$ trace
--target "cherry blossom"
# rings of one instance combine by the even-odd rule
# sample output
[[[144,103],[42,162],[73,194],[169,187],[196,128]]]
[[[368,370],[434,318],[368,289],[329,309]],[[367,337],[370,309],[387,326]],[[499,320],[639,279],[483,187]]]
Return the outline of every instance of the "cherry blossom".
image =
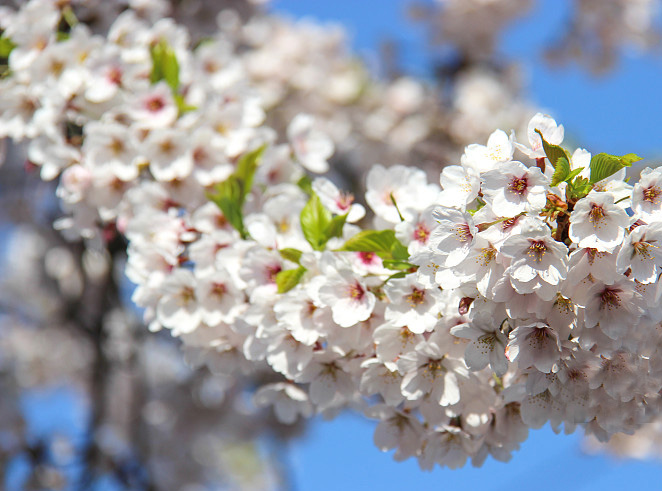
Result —
[[[127,240],[125,276],[136,285],[131,297],[151,332],[165,329],[180,341],[187,359],[224,381],[254,376],[256,406],[273,408],[277,419],[288,425],[320,413],[330,417],[350,407],[378,420],[374,444],[401,459],[415,457],[423,468],[481,463],[490,455],[505,461],[532,429],[549,422],[606,438],[641,427],[659,414],[662,371],[658,359],[660,309],[660,170],[645,169],[632,187],[625,182],[625,160],[612,156],[609,167],[596,165],[587,150],[562,148],[564,127],[540,112],[529,120],[527,131],[491,131],[486,145],[468,144],[458,165],[444,167],[437,182],[415,166],[372,164],[396,162],[432,132],[427,86],[404,77],[390,84],[375,83],[346,59],[335,68],[340,35],[258,17],[244,25],[237,15],[225,11],[211,40],[191,47],[188,30],[173,20],[158,19],[163,5],[137,2],[99,35],[82,26],[59,33],[60,4],[31,0],[10,16],[3,34],[15,44],[0,91],[0,135],[25,142],[30,160],[44,180],[55,180],[65,216],[56,223],[68,236],[85,239],[87,265],[94,250]],[[85,289],[71,272],[75,263],[56,250],[48,257],[46,272],[72,298]],[[358,179],[351,182],[356,199],[332,181],[343,169],[332,167],[350,153],[368,169],[363,193]],[[583,172],[559,182],[559,155],[571,156],[568,166]],[[391,140],[378,159],[360,152],[382,140]],[[455,109],[461,116],[476,100],[466,95]],[[355,108],[332,117],[338,102]],[[306,100],[285,105],[287,98]],[[331,170],[330,177],[311,177]]]

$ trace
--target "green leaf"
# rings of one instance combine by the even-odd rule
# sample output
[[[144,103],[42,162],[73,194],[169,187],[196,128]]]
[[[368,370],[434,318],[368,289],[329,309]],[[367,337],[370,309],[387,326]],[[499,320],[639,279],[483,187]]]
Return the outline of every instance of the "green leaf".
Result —
[[[331,225],[332,217],[331,213],[323,206],[317,195],[313,193],[301,212],[300,217],[300,221],[303,234],[306,239],[315,250],[322,250],[328,239],[327,235],[327,231]]]
[[[569,183],[569,182],[581,173],[584,169],[584,167],[581,167],[571,171],[569,175],[564,179],[564,181]]]
[[[242,187],[238,179],[234,176],[230,176],[227,180],[217,185],[215,194],[209,193],[206,196],[219,207],[228,221],[240,234],[245,239],[249,236],[243,223],[242,202],[240,199]]]
[[[409,254],[407,248],[396,238],[394,242],[391,247],[391,255],[393,259],[398,260],[405,261],[409,259]]]
[[[16,46],[9,37],[0,36],[0,58],[8,58],[11,52]]]
[[[67,6],[61,10],[62,18],[70,28],[75,27],[79,22],[71,6]]]
[[[407,273],[406,273],[402,271],[400,272],[398,272],[391,275],[384,281],[384,285],[385,284],[390,280],[393,279],[397,279],[406,277]]]
[[[566,151],[566,150],[561,147],[560,146],[548,143],[544,138],[540,130],[536,129],[534,130],[540,137],[542,141],[543,147],[546,155],[551,164],[556,168],[557,162],[560,158],[565,158],[567,162],[570,162],[570,157]]]
[[[408,270],[417,266],[406,261],[392,260],[383,260],[383,266],[386,268],[396,270]]]
[[[265,144],[257,149],[245,154],[240,158],[234,173],[225,181],[216,185],[215,189],[216,193],[207,193],[207,197],[219,207],[228,221],[240,234],[243,239],[249,238],[243,222],[243,213],[242,209],[247,195],[251,191],[254,176],[261,156],[266,146]]]
[[[294,288],[300,281],[307,270],[302,266],[297,267],[299,268],[281,271],[276,275],[276,284],[278,289],[278,293],[285,293],[290,290]]]
[[[485,206],[486,202],[479,197],[477,197],[476,200],[477,204],[475,208],[473,209],[469,209],[467,210],[472,216],[483,207]]]
[[[565,181],[570,173],[570,168],[569,161],[564,157],[559,157],[556,162],[555,169],[552,177],[551,186],[556,186],[561,182]]]
[[[395,236],[394,231],[390,230],[377,231],[373,230],[367,230],[360,232],[348,240],[347,241],[340,250],[343,251],[352,251],[363,252],[390,253],[391,247],[396,239]]]
[[[312,179],[307,175],[305,175],[299,179],[297,183],[297,186],[301,189],[308,195],[312,195],[314,192],[312,188]]]
[[[635,162],[642,160],[643,159],[635,154],[630,153],[623,156],[616,156],[604,153],[600,153],[591,157],[590,168],[590,183],[596,183],[612,175],[625,167],[630,167]]]
[[[292,248],[286,248],[279,250],[280,255],[285,259],[298,264],[300,263],[300,259],[302,255],[302,251]]]
[[[577,177],[574,181],[569,183],[567,189],[566,194],[568,198],[577,200],[582,198],[588,194],[591,190],[592,186],[591,182],[587,179],[582,177]]]
[[[150,53],[152,61],[152,71],[150,75],[150,82],[153,84],[163,80],[168,84],[174,93],[179,89],[179,65],[174,51],[164,39],[161,39],[160,42],[154,45],[150,49]]]
[[[334,216],[326,230],[326,237],[327,241],[333,237],[341,237],[342,235],[343,228],[345,224],[347,218],[347,214],[342,215]]]
[[[174,94],[174,99],[177,106],[178,110],[180,116],[185,113],[196,110],[198,107],[191,105],[187,104],[184,98],[181,94]]]
[[[377,254],[384,260],[406,261],[409,257],[406,247],[396,238],[393,230],[384,230],[382,231],[369,230],[358,233],[348,240],[339,250],[344,251],[373,252]]]
[[[241,204],[243,205],[246,196],[250,191],[252,187],[255,173],[259,164],[259,162],[267,146],[265,143],[263,145],[254,150],[242,155],[237,164],[234,174],[240,181],[242,184]]]

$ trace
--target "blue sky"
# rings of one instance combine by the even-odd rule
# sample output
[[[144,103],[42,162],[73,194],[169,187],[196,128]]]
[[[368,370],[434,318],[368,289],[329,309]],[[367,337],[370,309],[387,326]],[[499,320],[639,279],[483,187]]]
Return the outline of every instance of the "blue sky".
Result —
[[[431,472],[421,472],[414,460],[396,464],[390,455],[379,452],[372,442],[373,424],[354,415],[346,414],[331,422],[318,421],[303,440],[294,442],[290,447],[293,475],[298,490],[308,491],[377,489],[381,491],[434,488],[497,491],[534,489],[538,491],[565,489],[592,491],[644,487],[655,489],[662,472],[662,465],[655,461],[621,461],[605,456],[588,456],[580,451],[580,435],[556,435],[547,427],[533,433],[509,464],[501,464],[490,459],[481,469],[466,467],[460,470],[435,469]],[[659,94],[659,82],[662,78],[662,59],[658,56],[625,52],[617,69],[605,76],[597,77],[576,66],[554,69],[540,62],[539,56],[545,44],[556,37],[569,12],[569,0],[542,0],[522,19],[511,27],[501,41],[500,50],[505,56],[522,62],[530,100],[547,111],[566,127],[566,133],[593,153],[604,152],[616,154],[637,153],[656,166],[655,156],[662,156],[659,117],[662,112],[662,98]],[[274,0],[273,5],[276,11],[296,17],[308,16],[321,21],[334,22],[344,25],[350,34],[353,48],[368,60],[375,60],[374,49],[381,40],[390,37],[401,43],[406,68],[421,75],[425,67],[424,34],[404,18],[405,2],[401,0],[314,0]]]

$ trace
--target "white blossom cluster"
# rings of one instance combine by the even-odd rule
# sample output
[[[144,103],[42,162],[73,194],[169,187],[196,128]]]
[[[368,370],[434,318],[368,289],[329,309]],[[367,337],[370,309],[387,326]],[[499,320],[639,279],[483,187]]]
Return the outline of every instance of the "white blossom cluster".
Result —
[[[661,389],[658,272],[662,257],[656,248],[662,228],[662,168],[644,170],[636,185],[625,183],[625,169],[639,158],[563,150],[563,127],[540,113],[531,120],[525,141],[496,130],[485,145],[469,144],[458,165],[444,168],[438,185],[429,183],[423,171],[412,167],[374,165],[367,177],[365,201],[374,214],[373,228],[362,227],[366,209],[324,177],[310,178],[307,173],[326,173],[334,145],[307,113],[294,116],[284,136],[264,125],[265,111],[231,45],[217,38],[190,49],[187,31],[167,18],[148,24],[129,9],[114,21],[106,36],[94,35],[70,18],[67,31],[59,31],[64,13],[50,0],[30,0],[17,12],[2,11],[3,46],[11,45],[7,75],[0,85],[0,136],[31,140],[28,158],[46,180],[60,176],[58,195],[72,215],[58,226],[97,240],[115,228],[129,240],[126,276],[137,285],[132,297],[152,331],[166,329],[181,339],[190,362],[207,364],[214,373],[232,376],[267,370],[279,379],[258,389],[255,403],[272,407],[280,421],[290,423],[318,412],[331,416],[347,406],[378,420],[374,443],[382,450],[394,449],[397,460],[416,456],[422,468],[482,463],[488,455],[506,461],[531,429],[549,421],[570,431],[580,425],[603,440],[618,432],[631,432],[658,414]]]
[[[294,185],[300,172],[275,185],[261,179],[259,165],[252,197],[244,209],[245,233],[234,229],[215,203],[207,202],[192,210],[154,210],[145,190],[134,201],[136,227],[130,229],[129,273],[138,286],[134,297],[155,329],[166,328],[182,338],[191,355],[196,354],[217,370],[233,373],[266,364],[284,379],[259,389],[255,402],[273,405],[281,421],[351,406],[380,421],[374,439],[382,450],[396,448],[396,458],[417,457],[422,467],[463,465],[469,457],[478,465],[489,455],[506,460],[531,429],[550,421],[571,431],[579,424],[603,440],[618,432],[631,432],[658,414],[661,383],[656,364],[660,322],[658,272],[662,257],[656,246],[662,227],[662,169],[645,169],[634,187],[623,181],[625,169],[637,156],[594,156],[579,148],[571,156],[560,147],[564,128],[540,113],[531,120],[528,141],[520,143],[498,130],[485,145],[469,145],[459,166],[446,167],[441,175],[441,188],[428,183],[422,171],[404,167],[374,167],[368,176],[365,200],[375,214],[374,230],[362,230],[351,224],[365,212],[325,178],[316,178],[310,187]],[[512,160],[517,148],[527,164]]]

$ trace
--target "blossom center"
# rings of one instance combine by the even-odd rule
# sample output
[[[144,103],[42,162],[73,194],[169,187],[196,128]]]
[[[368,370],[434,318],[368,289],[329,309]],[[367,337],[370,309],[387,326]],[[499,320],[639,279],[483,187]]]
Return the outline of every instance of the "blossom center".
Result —
[[[111,83],[118,86],[121,85],[122,77],[122,71],[117,67],[113,67],[108,71],[107,76],[107,80]]]
[[[644,241],[641,241],[633,243],[633,257],[638,254],[641,258],[646,259],[651,259],[652,257],[650,250],[651,247],[656,247],[651,244]]]
[[[547,251],[547,247],[544,241],[540,240],[530,240],[530,245],[528,249],[527,255],[533,258],[537,262],[541,262],[544,256]]]
[[[374,264],[376,254],[373,252],[359,252],[358,255],[362,263],[368,265]]]
[[[149,111],[153,112],[157,112],[164,108],[165,104],[165,103],[161,97],[152,97],[146,101],[145,106]]]
[[[308,317],[312,317],[317,308],[315,305],[311,300],[307,300],[305,312]]]
[[[610,287],[606,287],[600,295],[600,302],[601,300],[600,310],[605,309],[611,310],[615,308],[619,308],[621,303],[619,294],[621,290],[616,288]]]
[[[497,250],[492,246],[491,245],[487,247],[481,249],[482,262],[482,266],[487,266],[495,259]],[[480,257],[479,260],[480,262]]]
[[[350,298],[357,301],[361,301],[365,295],[365,291],[363,287],[357,282],[355,282],[355,283],[349,286],[348,289],[348,294]]]
[[[355,199],[351,193],[343,193],[341,192],[339,196],[336,200],[336,204],[340,210],[345,211],[349,209]]]
[[[192,157],[195,163],[199,164],[203,162],[209,158],[208,154],[205,149],[201,147],[197,147],[193,152]]]
[[[662,195],[662,191],[659,187],[655,186],[651,186],[643,190],[643,200],[651,203],[657,205],[660,201],[658,198]]]
[[[554,305],[558,309],[560,313],[564,314],[568,314],[573,312],[573,303],[571,299],[565,297],[558,292]]]
[[[426,227],[424,223],[419,223],[414,231],[413,236],[414,240],[415,240],[422,244],[427,244],[430,234],[430,230]]]
[[[122,154],[124,150],[124,143],[118,138],[113,138],[110,144],[110,149],[113,154],[113,155],[118,156]]]
[[[545,346],[551,339],[551,335],[547,327],[543,327],[534,329],[529,339],[529,343],[531,347],[537,350],[542,350]]]
[[[517,224],[519,220],[518,216],[510,218],[509,218],[505,220],[501,223],[501,228],[504,233],[508,231]]]
[[[423,371],[423,375],[434,379],[442,372],[443,368],[442,363],[443,359],[439,359],[435,360],[429,360],[425,367]]]
[[[593,225],[595,227],[599,226],[604,219],[606,218],[607,214],[602,206],[593,203],[591,209],[589,213],[589,220]]]
[[[412,307],[414,307],[423,303],[425,299],[425,290],[420,289],[416,288],[413,288],[412,293],[406,296],[407,303]]]
[[[457,226],[454,228],[455,235],[461,243],[469,242],[474,239],[472,235],[468,224],[464,223]]]
[[[194,301],[195,299],[195,293],[193,288],[189,287],[184,287],[179,293],[178,297],[181,305],[185,306]]]
[[[481,336],[477,339],[477,343],[482,346],[489,351],[493,351],[496,343],[496,336],[492,333],[488,333]]]
[[[600,259],[605,256],[607,256],[605,252],[598,251],[598,250],[594,248],[590,248],[588,249],[587,250],[587,260],[590,266],[594,265],[596,259]]]
[[[521,195],[525,193],[528,187],[528,179],[525,177],[513,177],[510,182],[508,186],[509,191],[515,194]]]
[[[276,277],[278,273],[282,271],[282,266],[278,264],[277,265],[273,265],[267,266],[266,270],[268,282],[271,283],[276,283]]]
[[[211,291],[212,295],[221,298],[226,294],[228,290],[226,285],[222,283],[214,283],[212,286]]]
[[[403,347],[407,345],[414,336],[414,333],[410,331],[408,327],[406,326],[401,329],[400,336],[401,341]]]
[[[166,155],[169,155],[173,153],[176,148],[176,146],[172,140],[168,139],[166,139],[159,144],[159,148],[162,153]]]

